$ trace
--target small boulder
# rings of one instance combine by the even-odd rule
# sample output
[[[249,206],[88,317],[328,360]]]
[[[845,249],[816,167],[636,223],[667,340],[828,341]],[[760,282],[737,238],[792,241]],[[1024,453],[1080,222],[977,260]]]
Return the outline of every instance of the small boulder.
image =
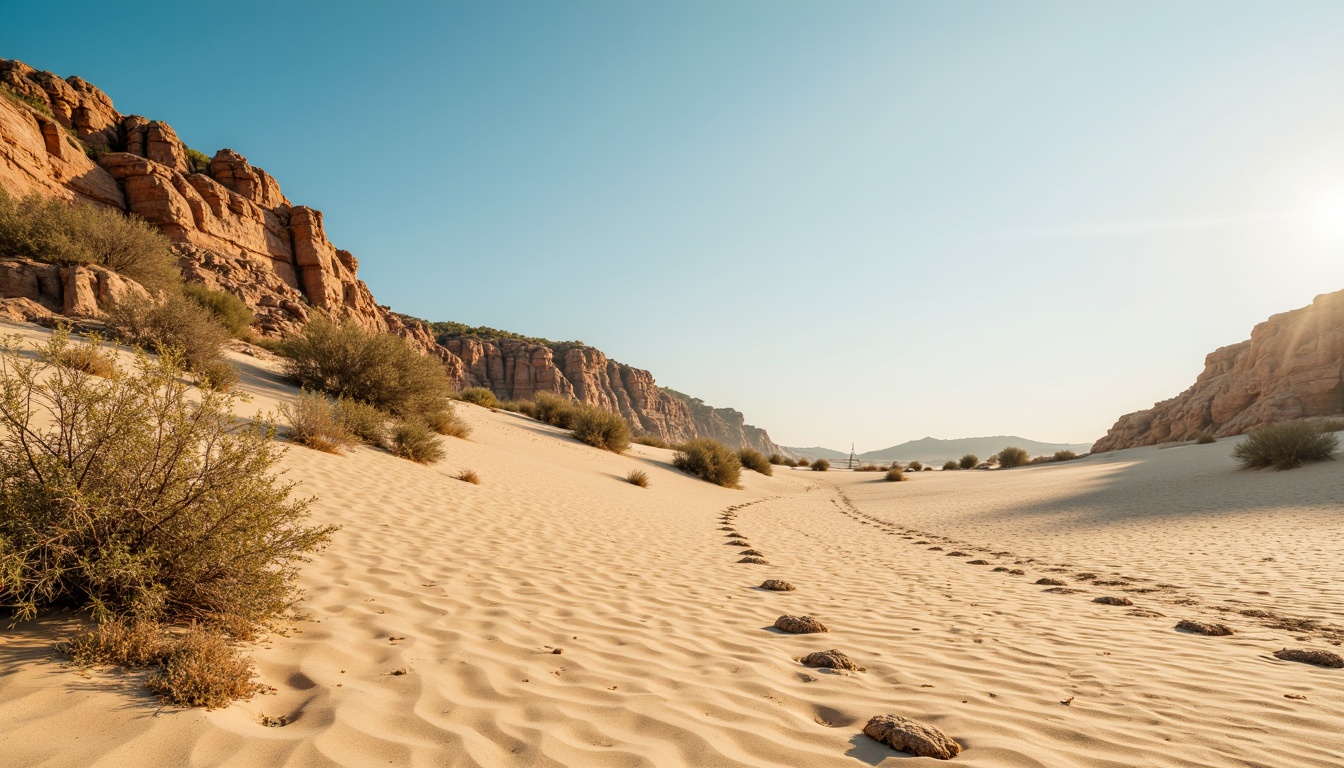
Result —
[[[767,579],[760,585],[760,589],[775,591],[793,591],[797,588],[788,581],[775,579]]]
[[[1285,648],[1272,654],[1281,660],[1297,662],[1330,668],[1344,668],[1344,658],[1333,652],[1321,650],[1295,649],[1289,649]]]
[[[967,564],[976,565],[989,565],[988,561],[980,559],[973,560],[967,561]]]
[[[808,615],[800,616],[782,615],[773,623],[775,628],[787,633],[796,634],[823,633],[829,632],[828,628],[819,621]]]
[[[1035,583],[1038,585],[1055,586],[1062,586],[1067,583],[1063,581],[1055,578],[1046,577],[1037,580]]]
[[[1026,574],[1025,570],[1021,569],[1012,569],[1007,572],[1011,575],[1024,575]]]
[[[769,564],[765,558],[757,556],[748,556],[740,559],[737,563],[756,564]]]
[[[1105,605],[1116,606],[1133,606],[1133,601],[1127,597],[1105,596],[1094,598],[1092,602]]]
[[[739,554],[746,556],[763,556],[762,552],[752,549],[746,549]]]
[[[1178,630],[1209,636],[1229,636],[1233,634],[1233,630],[1226,625],[1218,623],[1193,621],[1194,620],[1182,620],[1174,627]]]
[[[836,669],[852,671],[861,671],[860,667],[852,662],[847,656],[838,650],[832,649],[827,651],[815,652],[807,655],[800,659],[800,663],[806,666]]]
[[[863,732],[869,737],[898,751],[917,756],[946,760],[957,756],[961,750],[960,745],[950,737],[934,727],[896,715],[881,715],[873,717],[865,726]]]

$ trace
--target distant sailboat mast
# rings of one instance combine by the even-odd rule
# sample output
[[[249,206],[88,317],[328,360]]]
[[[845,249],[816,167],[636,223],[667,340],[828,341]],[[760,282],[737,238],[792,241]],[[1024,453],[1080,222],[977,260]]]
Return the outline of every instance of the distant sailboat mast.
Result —
[[[855,447],[853,443],[851,445],[851,452],[848,459],[848,468],[852,470],[856,468],[858,462],[857,457],[855,451]]]

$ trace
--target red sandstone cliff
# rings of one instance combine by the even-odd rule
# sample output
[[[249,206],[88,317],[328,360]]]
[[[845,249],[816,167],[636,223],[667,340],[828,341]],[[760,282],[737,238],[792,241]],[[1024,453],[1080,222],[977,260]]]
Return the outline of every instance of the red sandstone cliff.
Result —
[[[740,413],[673,396],[656,387],[651,373],[609,360],[595,348],[564,348],[559,360],[550,348],[526,342],[484,342],[462,339],[440,346],[427,326],[377,304],[367,286],[357,277],[358,261],[350,252],[337,249],[326,237],[321,212],[289,201],[274,178],[230,149],[219,150],[207,163],[193,162],[187,147],[168,124],[118,112],[108,95],[76,76],[66,79],[0,58],[0,187],[17,196],[29,193],[106,206],[146,219],[174,242],[185,278],[238,296],[255,312],[258,332],[276,337],[303,327],[315,308],[337,318],[349,319],[372,331],[400,334],[424,353],[438,357],[458,386],[484,385],[505,398],[530,398],[543,391],[560,393],[620,413],[639,429],[673,442],[708,435],[735,447],[750,446],[769,452],[779,449],[762,430],[745,425]],[[34,319],[44,313],[93,314],[127,289],[114,273],[83,267],[61,269],[31,262],[0,264],[0,296],[29,301],[13,307],[9,315]]]
[[[1092,453],[1194,438],[1206,428],[1216,436],[1236,435],[1265,424],[1295,419],[1344,414],[1344,291],[1320,295],[1307,307],[1276,315],[1255,327],[1249,340],[1218,349],[1206,357],[1205,368],[1192,387],[1174,398],[1157,403],[1153,408],[1122,416],[1107,434],[1092,447]]]

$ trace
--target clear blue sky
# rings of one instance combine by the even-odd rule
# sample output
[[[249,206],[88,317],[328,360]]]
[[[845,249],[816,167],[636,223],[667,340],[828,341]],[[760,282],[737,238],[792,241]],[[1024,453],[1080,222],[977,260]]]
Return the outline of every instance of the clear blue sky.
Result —
[[[100,4],[0,0],[0,56],[91,81],[108,92],[120,110],[167,121],[197,150],[232,147],[278,178],[289,198],[324,210],[331,239],[355,253],[377,299],[407,313],[591,343],[621,361],[653,370],[660,383],[742,411],[782,444],[874,449],[913,438],[1014,433],[1043,441],[1092,441],[1120,415],[1176,394],[1194,381],[1209,350],[1245,338],[1254,324],[1344,285],[1344,2],[631,2],[137,3],[132,10]]]

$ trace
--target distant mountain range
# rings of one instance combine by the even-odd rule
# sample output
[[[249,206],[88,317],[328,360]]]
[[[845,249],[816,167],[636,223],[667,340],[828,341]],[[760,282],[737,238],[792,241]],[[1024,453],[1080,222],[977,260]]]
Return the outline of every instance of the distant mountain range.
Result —
[[[904,443],[887,448],[859,454],[858,459],[865,461],[919,461],[931,464],[959,458],[968,453],[974,454],[983,459],[1009,446],[1021,447],[1034,456],[1052,454],[1060,450],[1070,450],[1080,454],[1088,452],[1090,444],[1045,443],[1016,436],[990,436],[946,440],[929,437]],[[785,447],[788,451],[797,456],[811,458],[824,458],[833,461],[848,459],[850,453],[817,446],[813,447]]]

